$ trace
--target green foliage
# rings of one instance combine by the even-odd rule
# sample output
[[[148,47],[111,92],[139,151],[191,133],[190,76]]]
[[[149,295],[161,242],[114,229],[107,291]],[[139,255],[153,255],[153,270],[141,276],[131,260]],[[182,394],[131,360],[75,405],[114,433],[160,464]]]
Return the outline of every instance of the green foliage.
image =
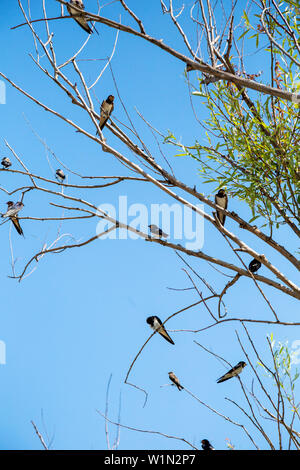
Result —
[[[290,406],[291,411],[299,416],[299,409],[300,403],[295,402],[295,395],[294,393],[296,384],[300,374],[295,365],[298,352],[293,350],[289,347],[288,340],[284,343],[275,340],[273,334],[270,335],[270,340],[276,375],[276,379],[274,375],[269,373],[263,364],[259,363],[257,364],[264,368],[268,375],[273,381],[275,386],[278,386],[277,381],[278,381],[281,391],[282,396],[286,399]]]
[[[182,151],[175,156],[188,156],[199,161],[199,173],[203,183],[216,183],[216,190],[225,186],[232,197],[237,197],[246,202],[251,209],[253,221],[259,217],[263,218],[262,224],[277,227],[286,222],[286,215],[294,224],[300,221],[299,203],[300,199],[300,128],[299,124],[300,112],[299,104],[282,100],[273,96],[251,93],[232,84],[222,81],[205,86],[199,78],[198,89],[192,93],[206,109],[208,117],[203,123],[206,138],[201,141],[196,140],[191,146],[179,143],[171,133],[165,138],[165,142],[180,147]],[[263,52],[265,63],[269,65],[271,86],[291,91],[296,87],[299,74],[294,62],[282,54],[279,49],[269,43],[261,25],[255,27],[244,11],[245,32],[236,40],[254,41],[256,47],[261,36],[268,45]],[[277,23],[268,17],[268,26],[279,45],[295,59],[300,61],[299,50],[293,46],[293,41]],[[296,37],[299,37],[299,26],[295,18],[295,3],[287,0],[282,7],[286,21]],[[253,15],[252,21],[260,21],[260,15]],[[252,36],[247,35],[249,31],[256,31]],[[232,64],[236,70],[239,65]]]

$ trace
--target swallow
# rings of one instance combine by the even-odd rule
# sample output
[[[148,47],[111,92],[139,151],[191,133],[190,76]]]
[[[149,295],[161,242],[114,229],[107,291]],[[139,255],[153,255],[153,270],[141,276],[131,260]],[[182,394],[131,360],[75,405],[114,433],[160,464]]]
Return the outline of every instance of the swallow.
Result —
[[[257,272],[260,268],[261,266],[261,262],[255,259],[253,259],[250,263],[248,267],[249,271],[253,273]]]
[[[57,169],[56,172],[56,178],[57,178],[59,182],[63,183],[64,179],[65,181],[65,176],[64,172],[61,169]]]
[[[169,342],[174,345],[175,344],[168,334],[165,328],[162,324],[161,320],[156,316],[151,316],[147,318],[146,321],[154,331],[156,331],[161,335]]]
[[[24,235],[17,216],[18,212],[25,206],[22,202],[17,202],[15,205],[12,201],[8,201],[7,204],[7,212],[1,216],[4,217],[9,217],[17,231],[20,235]]]
[[[72,7],[72,5],[78,8],[83,11],[84,11],[85,8],[82,0],[70,0],[69,4],[67,5],[67,9],[70,15],[71,16],[72,16],[82,29],[84,29],[89,35],[93,32],[88,23],[86,19],[86,17],[83,13],[82,15]]]
[[[186,67],[186,69],[185,69],[187,73],[193,70],[194,69],[193,66],[192,66],[189,64],[187,64]]]
[[[180,383],[178,379],[174,373],[173,372],[169,372],[168,375],[169,375],[169,379],[176,385],[179,391],[180,391],[184,388]]]
[[[231,378],[236,376],[242,372],[243,368],[247,365],[245,362],[241,361],[238,364],[231,369],[225,374],[217,380],[217,383],[220,383],[225,381]]]
[[[5,168],[10,168],[8,167],[12,166],[12,164],[9,158],[8,157],[4,157],[1,162],[1,165]]]
[[[109,95],[106,100],[103,100],[103,101],[100,108],[100,129],[103,130],[103,129],[106,124],[108,119],[113,111],[114,107],[114,97],[113,95]]]
[[[214,83],[220,81],[221,79],[217,77],[210,75],[203,74],[205,78],[201,80],[201,82],[200,83],[205,85],[209,85],[210,83]]]
[[[158,226],[154,224],[150,224],[148,227],[150,228],[150,232],[155,235],[156,235],[160,238],[168,238],[169,235],[162,231]]]
[[[215,196],[215,204],[225,209],[227,209],[228,203],[228,197],[224,189],[220,189],[216,195]],[[222,211],[218,211],[217,209],[217,217],[221,224],[224,226],[226,216]]]
[[[211,444],[207,439],[203,439],[201,442],[202,449],[205,451],[215,450]]]

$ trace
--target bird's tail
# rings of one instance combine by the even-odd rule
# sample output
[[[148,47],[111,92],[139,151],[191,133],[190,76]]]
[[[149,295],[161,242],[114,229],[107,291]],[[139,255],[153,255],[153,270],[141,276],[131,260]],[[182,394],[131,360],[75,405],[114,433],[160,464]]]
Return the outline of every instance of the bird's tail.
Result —
[[[217,383],[221,383],[228,380],[230,377],[220,377],[217,381]]]
[[[96,31],[97,35],[99,35],[99,33],[96,28],[95,25],[95,23],[92,27],[92,29]]]

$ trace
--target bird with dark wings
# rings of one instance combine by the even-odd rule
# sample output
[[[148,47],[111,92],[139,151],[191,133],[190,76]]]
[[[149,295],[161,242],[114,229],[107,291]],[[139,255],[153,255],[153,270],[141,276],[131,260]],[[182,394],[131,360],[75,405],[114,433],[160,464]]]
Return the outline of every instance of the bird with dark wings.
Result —
[[[109,118],[113,111],[114,107],[114,97],[113,95],[109,95],[102,103],[100,109],[100,129],[103,130]]]
[[[253,273],[257,272],[260,268],[261,266],[261,262],[256,259],[253,259],[250,263],[248,267],[249,271]]]
[[[7,169],[8,168],[11,166],[12,166],[12,164],[9,158],[8,157],[4,157],[1,162],[1,165],[5,168]]]
[[[7,204],[7,210],[5,214],[1,214],[3,218],[8,217],[12,222],[15,228],[20,235],[24,235],[22,229],[20,225],[19,220],[17,215],[19,212],[24,206],[25,205],[21,202],[17,202],[15,205],[12,201],[8,201]]]
[[[217,380],[217,383],[221,383],[239,375],[247,364],[243,361],[240,361],[240,362]]]
[[[207,439],[203,439],[201,442],[201,446],[204,451],[206,451],[215,450],[211,444]]]
[[[215,204],[216,204],[222,208],[225,209],[227,209],[228,203],[228,197],[224,189],[220,189],[216,195],[215,196]],[[221,224],[224,226],[226,216],[223,211],[221,211],[217,210],[217,217]]]
[[[62,182],[64,181],[66,177],[63,171],[64,170],[58,169],[56,171],[56,177],[60,183],[64,183]]]
[[[166,233],[160,228],[156,225],[155,224],[151,224],[147,227],[149,227],[151,233],[159,237],[160,238],[168,238],[169,235]]]
[[[174,345],[175,344],[167,332],[161,320],[156,316],[151,316],[147,318],[146,321],[154,331],[158,332],[161,336],[169,342]]]
[[[169,378],[178,389],[179,391],[183,390],[184,387],[180,384],[179,380],[176,375],[172,372],[168,372]]]
[[[84,11],[85,8],[82,0],[70,0],[69,4],[67,5],[67,9],[69,13],[75,20],[79,25],[85,31],[89,34],[93,32],[87,21],[86,16],[82,14],[72,7],[73,6],[77,7],[78,8],[83,11]]]

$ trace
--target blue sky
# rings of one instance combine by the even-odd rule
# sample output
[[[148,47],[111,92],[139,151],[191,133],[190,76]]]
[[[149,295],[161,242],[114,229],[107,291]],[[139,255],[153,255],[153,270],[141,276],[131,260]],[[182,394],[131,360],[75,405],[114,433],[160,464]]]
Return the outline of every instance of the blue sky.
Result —
[[[30,423],[33,419],[48,443],[48,436],[54,449],[106,449],[104,422],[95,409],[104,412],[107,383],[112,373],[108,417],[117,421],[121,393],[121,424],[185,438],[199,447],[202,438],[208,438],[217,449],[225,449],[227,437],[240,449],[252,448],[241,430],[209,412],[184,392],[179,393],[174,387],[160,387],[168,383],[168,371],[173,370],[185,386],[202,400],[240,422],[247,423],[236,409],[225,400],[225,395],[243,404],[238,382],[234,380],[217,385],[215,380],[226,371],[223,365],[196,345],[196,340],[234,364],[245,359],[236,338],[237,324],[230,323],[199,333],[170,332],[176,344],[172,346],[155,334],[136,363],[130,380],[149,392],[147,405],[143,409],[143,393],[123,383],[130,363],[151,332],[144,319],[153,313],[163,319],[198,299],[191,291],[178,292],[167,289],[189,287],[182,263],[171,250],[139,240],[100,240],[83,248],[45,257],[32,275],[19,283],[11,279],[9,236],[9,224],[4,224],[0,229],[2,306],[0,312],[0,339],[6,343],[6,364],[0,366],[0,449],[40,449],[41,445]],[[193,116],[182,63],[142,41],[121,33],[112,65],[119,93],[136,126],[159,161],[163,162],[152,135],[135,112],[135,107],[158,129],[166,135],[169,129],[187,144],[206,137]],[[113,157],[23,96],[7,85],[7,104],[0,106],[1,128],[0,156],[11,156],[4,143],[5,138],[32,171],[51,179],[58,164],[45,150],[35,133],[43,139],[59,159],[75,172],[86,175],[105,175],[126,174],[126,170]],[[2,49],[1,71],[42,102],[63,112],[94,132],[84,113],[72,105],[55,86],[38,71],[29,55],[34,49],[29,28],[9,29],[23,20],[16,2],[8,2],[6,15],[0,17],[0,31],[7,48]],[[125,183],[101,190],[83,190],[81,195],[95,204],[116,203],[120,195],[127,195],[129,203],[158,203],[173,202],[157,189],[139,182]],[[51,243],[57,232],[57,223],[23,220],[24,239],[11,231],[17,272],[46,242]],[[241,280],[226,296],[226,304],[231,316],[272,318],[268,308],[248,279]],[[146,29],[172,46],[185,50],[166,14],[161,16],[159,2],[130,1],[130,6],[143,17]],[[110,54],[115,38],[115,31],[98,24],[99,36],[93,35],[81,59],[97,58],[102,60],[79,62],[91,82]],[[51,22],[59,63],[78,49],[86,34],[71,20]],[[182,442],[122,429],[119,449],[184,449]],[[173,158],[174,149],[162,146],[179,177],[209,195],[215,188],[203,185],[197,173],[197,163],[189,159]],[[24,217],[60,216],[61,212],[48,204],[59,200],[31,192],[25,198]],[[248,328],[255,338],[262,354],[267,356],[266,335],[273,331],[277,339],[293,341],[299,339],[299,328],[254,326]],[[169,330],[201,328],[210,323],[206,310],[201,306],[187,311],[168,322]],[[204,251],[215,256],[227,256],[228,261],[234,260],[219,234],[205,223]],[[95,234],[96,224],[93,219],[85,222],[73,221],[62,223],[62,233],[71,233],[76,240],[85,240]],[[296,319],[296,300],[277,294],[272,288],[264,287],[280,316]],[[216,289],[222,289],[225,280],[203,261],[192,259],[190,264]],[[111,93],[118,96],[111,74],[108,68],[94,90],[99,101]],[[0,187],[13,188],[25,179],[2,172]],[[296,282],[296,273],[273,252],[267,251],[274,263],[278,262],[287,275]],[[247,218],[251,211],[237,200],[232,200],[229,208]],[[103,15],[118,20],[120,9],[114,3],[101,11]],[[250,73],[264,68],[263,58],[249,57]],[[126,117],[120,101],[116,99],[114,115],[125,123]],[[48,1],[48,15],[59,15],[58,3]],[[243,232],[244,239],[259,251],[263,245]],[[110,143],[129,155],[107,130],[104,134]],[[250,388],[253,375],[249,366],[243,374],[246,385]],[[276,238],[283,244],[289,233],[284,227]],[[4,212],[7,195],[0,191],[0,204]],[[95,1],[86,0],[86,10],[95,11]],[[68,182],[81,184],[80,178],[68,174]],[[201,116],[203,106],[196,98],[194,104]],[[32,17],[40,18],[40,11],[32,9]],[[259,436],[256,441],[263,449],[266,445]],[[228,219],[228,229],[236,229],[233,222]],[[115,426],[110,426],[111,440],[115,434]],[[295,240],[290,240],[291,246],[296,249]]]

